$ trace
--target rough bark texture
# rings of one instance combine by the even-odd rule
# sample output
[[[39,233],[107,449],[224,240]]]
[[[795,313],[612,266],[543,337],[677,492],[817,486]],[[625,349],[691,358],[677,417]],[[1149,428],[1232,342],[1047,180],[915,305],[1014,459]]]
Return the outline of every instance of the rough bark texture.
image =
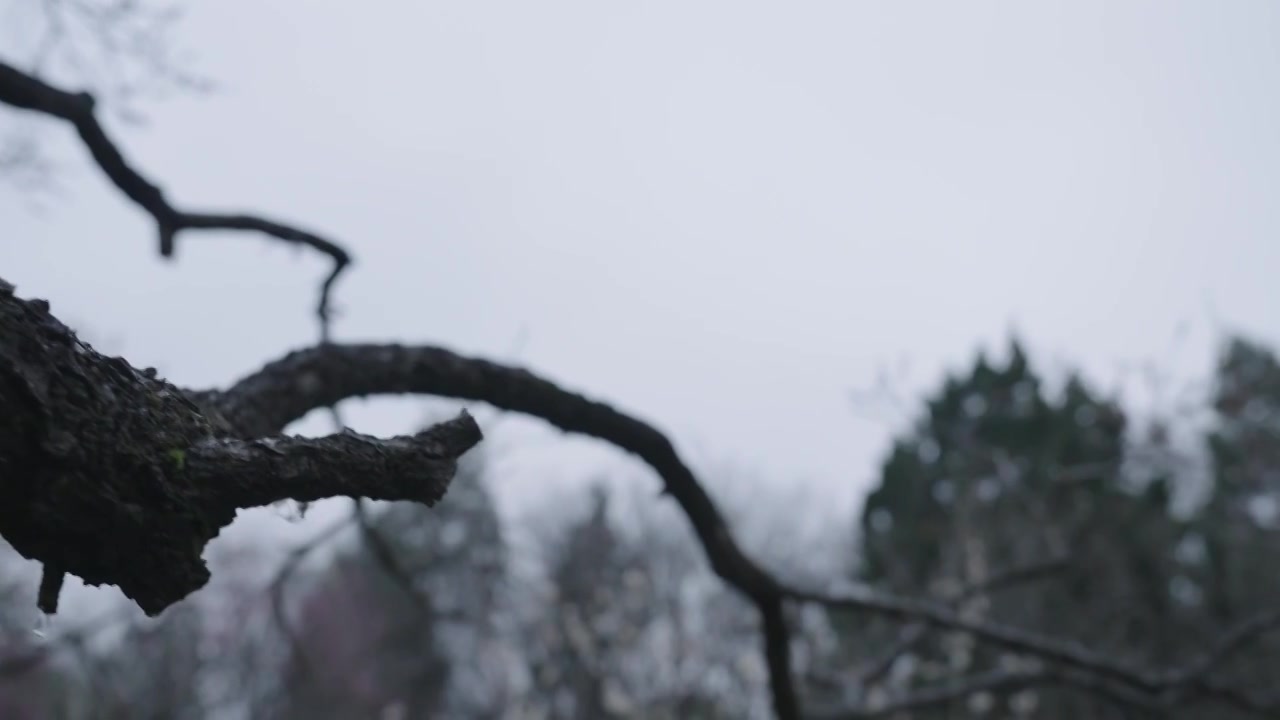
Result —
[[[53,612],[62,573],[72,572],[91,584],[115,584],[151,616],[204,585],[210,576],[201,557],[205,544],[234,519],[237,510],[291,498],[304,501],[342,495],[434,503],[442,497],[456,469],[456,459],[480,440],[479,428],[468,414],[413,436],[381,440],[348,432],[320,439],[258,437],[241,431],[182,390],[156,377],[154,370],[137,370],[123,359],[101,356],[50,314],[47,302],[16,298],[12,286],[0,280],[0,533],[24,556],[46,564],[40,605]]]

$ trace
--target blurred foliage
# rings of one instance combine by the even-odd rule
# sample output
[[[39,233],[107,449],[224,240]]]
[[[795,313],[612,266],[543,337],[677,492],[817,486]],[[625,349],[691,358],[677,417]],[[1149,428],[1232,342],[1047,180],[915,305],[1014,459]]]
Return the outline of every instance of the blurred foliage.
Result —
[[[1062,571],[961,603],[964,614],[1075,641],[1137,666],[1168,667],[1205,649],[1230,624],[1275,604],[1274,584],[1256,582],[1278,557],[1252,520],[1227,509],[1258,505],[1255,497],[1267,483],[1262,467],[1276,468],[1274,427],[1258,424],[1275,401],[1280,375],[1272,355],[1260,347],[1232,341],[1217,378],[1220,427],[1209,437],[1215,482],[1208,501],[1189,514],[1173,512],[1172,497],[1188,479],[1151,456],[1167,440],[1158,433],[1140,443],[1128,435],[1122,408],[1091,391],[1079,377],[1069,377],[1060,393],[1050,398],[1016,341],[1002,367],[980,356],[969,374],[947,380],[916,427],[896,442],[861,513],[861,551],[854,574],[859,580],[904,594],[948,598],[1010,570],[1062,557],[1070,561]],[[915,645],[875,684],[857,689],[863,700],[881,698],[971,674],[1017,666],[1028,659],[977,647],[969,637],[948,635]],[[1052,718],[1124,716],[1122,710],[1099,699],[1064,690],[1038,690],[1003,697],[975,696],[914,716],[959,717],[1019,716]],[[850,618],[837,623],[849,648],[889,647],[900,630],[886,623],[864,624]],[[1180,717],[1233,717],[1228,710],[1187,708]],[[1253,425],[1237,416],[1249,406]],[[874,653],[852,662],[873,663]],[[1260,461],[1250,474],[1242,465]],[[1248,673],[1261,681],[1267,672]]]
[[[40,641],[32,632],[35,568],[8,554],[0,564],[0,718],[52,718],[743,718],[770,716],[756,617],[749,607],[713,576],[683,517],[647,496],[627,499],[597,486],[587,495],[553,499],[534,522],[504,519],[486,488],[484,457],[468,457],[446,499],[433,510],[408,503],[369,507],[363,518],[284,585],[282,625],[264,582],[246,582],[179,604],[154,621],[131,615],[104,631]],[[1186,455],[1159,423],[1140,433],[1119,404],[1070,375],[1052,392],[1016,342],[998,362],[982,355],[925,400],[919,420],[895,441],[856,522],[859,540],[847,580],[906,595],[947,601],[1012,569],[1065,557],[1064,567],[957,603],[964,615],[1076,640],[1115,659],[1165,667],[1209,647],[1233,623],[1280,602],[1280,588],[1271,579],[1280,556],[1280,364],[1266,347],[1237,338],[1225,345],[1208,405],[1215,420],[1204,434],[1203,453],[1213,481],[1198,503],[1176,509],[1173,500],[1193,482]],[[1031,662],[952,633],[927,633],[897,653],[902,624],[816,612],[795,615],[797,660],[811,704],[870,706],[959,677]],[[1097,698],[1059,688],[984,694],[899,717],[1126,717]],[[1265,691],[1280,669],[1280,642],[1263,640],[1220,669],[1217,679]],[[1236,718],[1228,707],[1198,705],[1179,708],[1178,719]],[[236,561],[261,574],[262,556],[251,553]],[[730,518],[741,533],[756,527],[742,518]]]

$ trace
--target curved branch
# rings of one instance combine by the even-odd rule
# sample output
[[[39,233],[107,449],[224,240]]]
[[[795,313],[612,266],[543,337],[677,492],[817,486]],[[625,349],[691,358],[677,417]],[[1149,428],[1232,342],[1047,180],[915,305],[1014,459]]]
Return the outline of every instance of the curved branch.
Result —
[[[969,634],[991,644],[1028,655],[1059,666],[1051,674],[1055,681],[1069,682],[1099,694],[1117,696],[1123,691],[1140,693],[1153,701],[1169,705],[1176,701],[1211,699],[1263,714],[1273,712],[1276,708],[1264,701],[1207,679],[1206,675],[1230,654],[1243,648],[1247,640],[1255,640],[1263,633],[1280,627],[1280,611],[1270,610],[1249,618],[1227,632],[1218,644],[1201,658],[1187,664],[1185,668],[1162,672],[1126,664],[1090,650],[1075,642],[1067,642],[1003,624],[966,619],[942,605],[867,592],[834,595],[784,588],[786,595],[796,600],[820,604],[827,607],[868,612]]]
[[[981,597],[1006,587],[1041,578],[1058,571],[1068,563],[1066,557],[1055,557],[1047,560],[1014,566],[994,574],[983,581],[964,588],[947,601],[952,606],[977,597]],[[904,628],[889,649],[869,663],[857,674],[856,684],[864,687],[877,681],[889,672],[895,662],[919,643],[927,634],[931,627],[927,623],[918,621]]]
[[[336,281],[352,260],[348,252],[339,245],[312,232],[254,215],[180,211],[169,203],[160,187],[150,182],[129,163],[95,117],[95,99],[88,93],[73,93],[55,87],[0,60],[0,103],[56,117],[72,124],[94,160],[115,186],[151,216],[157,224],[160,254],[167,258],[173,255],[176,235],[183,230],[210,230],[255,231],[282,241],[312,248],[328,256],[333,262],[333,268],[321,285],[316,313],[321,321],[322,340],[328,340],[331,292]]]
[[[607,405],[566,390],[527,371],[477,359],[466,358],[441,348],[423,346],[326,344],[288,354],[212,398],[213,405],[235,425],[255,435],[272,434],[316,408],[325,407],[348,398],[382,394],[416,393],[486,402],[499,408],[536,416],[563,430],[601,439],[640,457],[660,475],[667,490],[685,509],[717,573],[752,598],[778,596],[778,583],[744,554],[733,539],[718,509],[662,432]]]
[[[486,402],[499,408],[538,417],[563,430],[601,439],[638,456],[659,474],[668,492],[684,509],[715,573],[746,596],[762,615],[775,710],[780,718],[799,718],[799,703],[792,679],[789,638],[783,613],[784,594],[778,582],[740,549],[716,506],[664,435],[649,425],[601,403],[566,390],[527,371],[477,359],[466,358],[441,348],[394,345],[353,345],[326,344],[292,353],[247,377],[223,393],[200,394],[234,425],[254,435],[271,435],[311,411],[353,397],[386,394],[425,394]]]

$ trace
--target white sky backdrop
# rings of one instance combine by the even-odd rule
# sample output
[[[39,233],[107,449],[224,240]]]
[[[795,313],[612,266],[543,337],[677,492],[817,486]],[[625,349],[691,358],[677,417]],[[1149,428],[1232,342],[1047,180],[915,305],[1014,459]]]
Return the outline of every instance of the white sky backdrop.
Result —
[[[916,394],[984,346],[1000,351],[1011,328],[1027,339],[1039,367],[1079,366],[1106,388],[1146,360],[1184,379],[1208,370],[1215,333],[1230,327],[1279,342],[1280,4],[1265,2],[698,2],[352,2],[222,0],[192,3],[174,39],[220,87],[215,95],[141,104],[148,125],[108,124],[129,155],[181,205],[251,210],[313,228],[348,244],[358,263],[338,288],[340,340],[438,342],[463,352],[516,361],[657,423],[704,469],[744,471],[714,479],[715,488],[771,486],[821,499],[815,512],[851,516],[888,442],[891,423],[851,408],[850,389],[871,385],[881,368],[911,361],[899,388]],[[152,222],[107,184],[68,131],[53,125],[42,137],[61,163],[62,194],[51,198],[5,189],[0,196],[0,274],[86,331],[91,342],[189,386],[218,386],[314,338],[314,284],[327,268],[321,259],[246,235],[188,235],[172,264],[157,259]],[[516,424],[497,437],[495,487],[508,511],[547,487],[578,483],[630,462],[592,443],[569,443],[533,424]],[[377,401],[347,407],[348,422],[365,432],[403,433],[423,417],[421,402]],[[0,55],[9,61],[31,46],[19,0],[9,0],[0,17]],[[225,534],[235,538],[288,525],[265,513]],[[763,508],[799,523],[815,509]],[[327,420],[319,416],[300,429],[323,433]]]

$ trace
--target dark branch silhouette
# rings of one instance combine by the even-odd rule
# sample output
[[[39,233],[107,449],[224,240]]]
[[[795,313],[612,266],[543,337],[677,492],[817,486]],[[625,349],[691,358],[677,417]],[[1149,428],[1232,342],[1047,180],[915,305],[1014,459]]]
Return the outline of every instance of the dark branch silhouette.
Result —
[[[331,297],[333,285],[353,260],[348,252],[339,245],[316,234],[297,227],[249,214],[193,212],[176,209],[169,203],[160,187],[149,181],[127,161],[123,153],[107,134],[95,115],[95,100],[90,94],[69,92],[55,87],[0,60],[0,103],[62,119],[73,126],[93,158],[113,184],[151,216],[157,224],[160,254],[167,258],[174,256],[176,235],[183,230],[211,230],[256,231],[285,242],[306,246],[327,255],[333,261],[333,268],[321,284],[317,309],[322,331],[322,340],[328,340],[331,315]]]
[[[61,90],[0,62],[0,102],[70,121],[107,177],[157,221],[162,256],[171,256],[177,232],[188,229],[252,230],[315,249],[334,260],[334,269],[321,287],[322,343],[272,362],[224,391],[185,392],[120,359],[100,356],[51,315],[46,302],[17,299],[12,286],[0,281],[0,533],[24,556],[46,563],[40,603],[53,608],[63,572],[73,572],[91,583],[114,583],[152,615],[202,586],[209,575],[199,555],[205,543],[234,518],[235,510],[290,498],[303,501],[339,495],[434,502],[445,492],[458,456],[481,440],[479,429],[468,414],[409,437],[379,439],[347,432],[314,440],[279,437],[284,427],[310,411],[358,396],[415,393],[478,401],[543,419],[556,427],[609,442],[652,466],[691,523],[713,571],[750,601],[761,615],[774,712],[784,720],[802,717],[794,680],[785,605],[789,602],[809,603],[965,633],[1049,664],[1044,670],[982,675],[893,700],[897,710],[941,703],[987,689],[1007,689],[1039,683],[1066,684],[1133,707],[1162,708],[1196,699],[1212,699],[1263,714],[1276,712],[1274,699],[1246,696],[1212,677],[1217,666],[1253,639],[1280,624],[1280,611],[1249,620],[1202,657],[1173,672],[1132,667],[1073,643],[998,624],[965,619],[944,605],[865,591],[840,594],[790,587],[750,558],[737,543],[718,508],[662,432],[635,418],[522,370],[432,347],[330,344],[327,329],[331,286],[351,260],[342,248],[314,234],[255,216],[182,212],[169,205],[160,189],[136,172],[98,124],[91,96]],[[835,715],[864,718],[884,713],[884,708],[851,708]],[[281,584],[311,546],[292,555],[274,587]]]

